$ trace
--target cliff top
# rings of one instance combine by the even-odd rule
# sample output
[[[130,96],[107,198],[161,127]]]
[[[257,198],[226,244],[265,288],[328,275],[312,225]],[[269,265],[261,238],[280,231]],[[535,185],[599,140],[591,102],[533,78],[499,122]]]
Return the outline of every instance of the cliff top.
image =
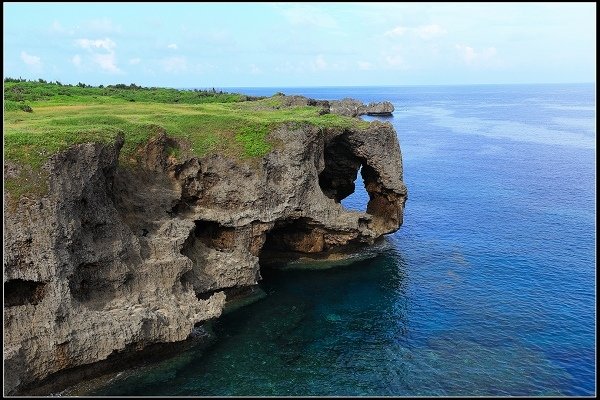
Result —
[[[134,154],[136,149],[157,133],[163,132],[185,144],[182,148],[190,155],[199,157],[218,152],[236,158],[247,159],[263,157],[274,145],[268,134],[283,123],[305,123],[325,128],[334,127],[347,128],[368,123],[356,119],[323,112],[320,103],[312,106],[301,102],[290,102],[288,98],[279,94],[268,98],[252,98],[244,95],[219,92],[215,90],[182,90],[163,88],[144,88],[134,85],[119,85],[104,87],[93,87],[82,84],[75,86],[56,83],[4,80],[4,161],[23,167],[18,174],[5,178],[5,188],[19,197],[22,193],[35,192],[39,185],[41,168],[52,155],[75,144],[87,142],[111,142],[121,135],[125,138],[121,157],[125,162]],[[173,149],[173,156],[180,156],[181,149]]]

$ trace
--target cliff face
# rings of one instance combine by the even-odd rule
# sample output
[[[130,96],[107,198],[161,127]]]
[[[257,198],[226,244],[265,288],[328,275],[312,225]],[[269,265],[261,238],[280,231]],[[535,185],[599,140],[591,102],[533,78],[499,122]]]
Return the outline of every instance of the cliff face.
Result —
[[[399,143],[392,125],[373,121],[366,129],[320,129],[310,125],[284,125],[270,134],[276,148],[260,160],[240,161],[217,155],[176,161],[168,152],[179,143],[161,133],[139,150],[139,166],[119,167],[120,139],[111,144],[89,143],[74,146],[52,157],[45,167],[49,177],[49,193],[41,199],[21,198],[15,207],[5,209],[4,301],[4,331],[5,393],[14,393],[58,371],[102,360],[126,349],[141,349],[152,343],[181,341],[189,337],[195,325],[220,315],[228,294],[256,284],[260,279],[259,257],[266,261],[281,254],[317,255],[358,244],[371,244],[377,238],[400,228],[406,196]],[[354,180],[360,167],[370,199],[366,214],[345,209],[339,202],[354,191]],[[5,175],[12,168],[5,165]]]

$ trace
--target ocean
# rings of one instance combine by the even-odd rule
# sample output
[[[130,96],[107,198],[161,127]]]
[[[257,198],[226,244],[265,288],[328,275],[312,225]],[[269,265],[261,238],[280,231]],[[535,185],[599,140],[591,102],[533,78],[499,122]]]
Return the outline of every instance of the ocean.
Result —
[[[554,85],[507,85],[226,89],[251,95],[298,94],[320,99],[356,98],[364,102],[389,100],[395,105],[393,117],[381,118],[395,125],[403,153],[404,179],[409,191],[403,226],[378,248],[374,257],[345,266],[324,270],[264,270],[261,286],[268,295],[260,301],[219,318],[213,328],[219,339],[206,351],[191,349],[170,359],[125,373],[89,394],[104,395],[222,396],[343,395],[406,396],[547,395],[566,396],[595,394],[596,159],[595,84],[558,84]],[[368,197],[358,175],[356,192],[342,202],[347,208],[365,210]]]

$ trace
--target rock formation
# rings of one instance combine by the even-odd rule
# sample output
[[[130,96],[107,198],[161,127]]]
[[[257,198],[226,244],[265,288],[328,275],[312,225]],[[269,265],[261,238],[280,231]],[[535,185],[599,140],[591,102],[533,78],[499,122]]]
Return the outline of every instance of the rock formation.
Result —
[[[390,102],[372,103],[366,105],[359,101],[348,98],[340,100],[335,100],[330,102],[330,112],[341,115],[353,117],[364,115],[391,116],[394,110],[393,106]]]
[[[122,139],[110,144],[90,143],[77,145],[53,156],[44,167],[49,177],[49,191],[45,197],[13,199],[14,208],[5,208],[4,279],[4,373],[6,394],[15,394],[62,370],[93,363],[126,350],[141,349],[153,343],[181,341],[189,337],[195,326],[220,315],[229,293],[255,285],[260,279],[259,257],[266,260],[278,254],[323,254],[349,246],[373,243],[375,239],[400,228],[407,191],[402,180],[402,160],[396,133],[390,123],[371,122],[366,129],[320,129],[311,125],[283,125],[270,134],[273,141],[281,144],[257,162],[236,160],[215,154],[200,158],[177,160],[169,156],[168,149],[179,144],[162,132],[137,151],[140,162],[136,167],[118,165]],[[360,168],[370,199],[365,213],[346,210],[339,202],[354,191],[354,181]],[[335,101],[312,104],[337,113],[340,109]],[[304,100],[290,99],[290,105]],[[15,166],[5,165],[5,173]],[[368,106],[372,110],[390,109]]]
[[[364,112],[366,115],[379,116],[391,116],[394,110],[393,106],[390,102],[384,101],[386,102],[376,103],[372,102],[367,105]]]
[[[379,102],[372,102],[366,105],[357,100],[349,98],[345,98],[341,100],[334,100],[330,101],[324,100],[317,100],[298,95],[294,96],[283,96],[283,106],[317,106],[321,107],[321,114],[331,113],[351,117],[355,117],[364,115],[381,116],[389,116],[393,115],[394,107],[389,101]]]

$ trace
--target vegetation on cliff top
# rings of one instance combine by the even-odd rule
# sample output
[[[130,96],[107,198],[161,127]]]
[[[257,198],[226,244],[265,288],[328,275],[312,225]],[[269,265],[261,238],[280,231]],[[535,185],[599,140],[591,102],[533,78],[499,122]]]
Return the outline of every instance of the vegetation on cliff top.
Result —
[[[331,114],[319,115],[319,108],[309,106],[283,107],[281,95],[258,99],[239,94],[224,93],[214,90],[181,90],[165,88],[143,88],[133,84],[102,87],[92,87],[81,83],[75,86],[41,81],[25,81],[7,78],[4,82],[4,160],[24,167],[28,176],[5,178],[5,187],[19,196],[37,185],[33,176],[38,176],[42,165],[54,154],[75,144],[89,142],[111,142],[120,134],[125,140],[121,155],[124,161],[160,130],[184,143],[185,152],[200,157],[214,152],[241,159],[262,157],[271,150],[273,144],[269,139],[269,132],[284,123],[306,123],[322,127],[347,127],[363,123],[358,120]]]

